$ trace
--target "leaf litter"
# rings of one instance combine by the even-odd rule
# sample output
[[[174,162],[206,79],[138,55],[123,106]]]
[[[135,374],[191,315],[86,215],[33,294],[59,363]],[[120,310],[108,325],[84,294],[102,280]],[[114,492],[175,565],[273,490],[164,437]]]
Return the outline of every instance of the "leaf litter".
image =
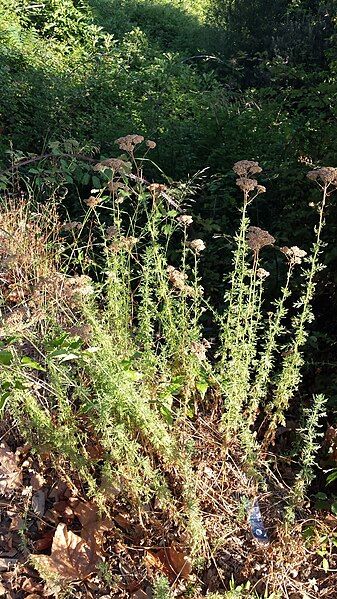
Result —
[[[140,597],[151,596],[151,585],[158,576],[165,576],[170,583],[174,597],[186,597],[187,589],[193,587],[193,599],[205,597],[205,593],[228,589],[228,582],[233,576],[238,585],[250,580],[258,592],[263,593],[266,583],[271,588],[284,584],[284,597],[332,598],[337,578],[332,571],[327,577],[314,550],[306,551],[303,541],[303,524],[297,523],[289,537],[284,535],[282,519],[277,506],[282,503],[287,488],[275,484],[273,496],[259,497],[260,508],[271,541],[268,548],[254,542],[248,517],[239,513],[241,498],[246,497],[248,502],[253,500],[254,492],[239,467],[239,455],[225,461],[216,427],[200,418],[199,424],[191,424],[196,441],[195,464],[196,479],[202,504],[209,542],[204,567],[196,574],[179,530],[155,505],[151,506],[139,517],[138,509],[124,501],[116,491],[111,498],[110,517],[102,515],[94,501],[87,499],[80,486],[76,495],[73,486],[51,466],[46,455],[43,461],[30,454],[28,450],[15,452],[4,442],[1,447],[1,490],[7,497],[7,509],[1,520],[0,555],[2,566],[2,584],[9,599],[35,599],[43,597],[58,598],[68,586],[81,599]],[[337,518],[329,518],[324,525],[329,535],[337,535]],[[34,509],[33,496],[42,492],[44,496],[45,509]],[[337,566],[334,555],[329,556],[330,570]],[[26,539],[23,551],[19,529]]]

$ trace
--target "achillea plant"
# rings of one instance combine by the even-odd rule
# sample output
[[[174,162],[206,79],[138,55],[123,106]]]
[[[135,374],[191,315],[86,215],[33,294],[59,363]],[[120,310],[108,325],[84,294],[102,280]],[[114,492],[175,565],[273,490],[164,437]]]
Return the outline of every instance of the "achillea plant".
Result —
[[[203,553],[206,542],[198,495],[191,421],[210,404],[211,393],[202,403],[208,388],[213,386],[223,397],[224,408],[220,426],[227,446],[233,437],[246,465],[260,466],[262,454],[256,432],[257,417],[264,411],[262,450],[273,442],[277,427],[284,422],[285,414],[302,378],[303,350],[312,316],[311,306],[323,243],[321,239],[327,197],[337,186],[337,169],[319,169],[308,174],[323,190],[316,241],[311,256],[296,246],[279,248],[288,267],[284,284],[269,316],[265,315],[264,290],[270,278],[263,261],[275,239],[268,231],[250,224],[248,207],[266,189],[253,178],[262,171],[257,162],[241,161],[233,165],[243,202],[224,315],[215,317],[220,324],[220,358],[215,365],[207,358],[211,343],[203,337],[202,316],[207,304],[199,274],[199,264],[206,249],[204,241],[191,235],[192,216],[186,212],[186,191],[166,184],[146,181],[143,174],[144,158],[137,155],[144,140],[142,136],[130,135],[116,141],[126,155],[100,161],[93,169],[100,185],[84,203],[85,211],[82,220],[61,224],[55,206],[39,213],[21,204],[8,204],[0,218],[2,243],[0,257],[4,274],[0,356],[1,382],[0,407],[9,411],[21,430],[38,450],[47,449],[58,468],[67,476],[66,468],[81,478],[86,493],[108,511],[111,485],[140,511],[151,502],[164,511],[188,537],[191,554]],[[295,483],[294,496],[301,498],[311,478],[316,446],[315,436],[324,402],[318,397],[307,416],[310,427],[304,434],[301,455],[302,468]],[[291,282],[302,263],[309,264],[309,271],[303,271],[303,292],[292,320],[288,318],[291,309]],[[285,321],[291,320],[291,341],[280,365],[277,356],[287,334]],[[148,139],[146,153],[155,146]]]
[[[240,228],[237,236],[229,291],[226,296],[227,303],[226,312],[222,320],[220,372],[220,387],[224,396],[223,428],[226,442],[234,435],[238,433],[246,453],[246,459],[252,462],[256,461],[258,448],[254,427],[255,421],[260,409],[264,411],[267,428],[262,446],[263,450],[273,441],[277,427],[283,423],[290,402],[301,381],[301,370],[304,360],[302,351],[308,335],[308,326],[313,318],[311,305],[316,285],[315,278],[321,267],[318,259],[324,245],[321,238],[327,198],[337,185],[337,169],[324,168],[311,171],[307,177],[317,182],[322,190],[322,200],[319,207],[319,222],[315,231],[316,238],[311,255],[306,258],[306,252],[296,246],[280,248],[288,263],[286,280],[279,299],[274,302],[274,310],[265,318],[263,308],[263,286],[270,273],[260,266],[260,252],[266,246],[274,244],[275,240],[268,232],[250,225],[246,209],[258,194],[265,191],[251,175],[262,171],[256,162],[242,161],[234,165],[234,171],[240,176],[236,183],[243,192],[243,204]],[[290,310],[291,280],[295,270],[304,261],[309,264],[309,271],[303,270],[303,292],[295,307],[300,310],[291,320],[291,333],[293,340],[288,346],[279,373],[276,358],[282,337],[287,331],[284,325],[286,317]],[[249,250],[253,252],[251,265]]]
[[[259,194],[266,191],[264,187],[258,184],[251,176],[262,171],[257,162],[241,161],[234,165],[234,172],[238,175],[237,184],[243,193],[243,203],[240,227],[236,239],[236,248],[234,252],[233,267],[230,283],[230,288],[225,298],[227,302],[226,311],[222,321],[221,341],[222,345],[220,366],[221,388],[224,394],[225,408],[223,423],[226,439],[241,429],[243,424],[242,411],[247,402],[253,361],[256,353],[257,332],[261,314],[262,289],[264,281],[268,275],[266,271],[259,269],[259,261],[260,251],[263,247],[273,243],[274,239],[268,232],[256,227],[250,228],[250,222],[247,213],[248,207]],[[253,267],[248,263],[249,249],[253,250]]]
[[[31,439],[37,448],[47,447],[58,465],[67,460],[70,468],[80,476],[89,495],[95,498],[102,508],[107,509],[108,489],[97,480],[97,471],[101,472],[101,479],[121,490],[125,497],[140,508],[156,498],[157,507],[167,511],[188,534],[192,553],[198,553],[203,545],[204,531],[196,491],[189,436],[181,433],[187,413],[194,414],[199,393],[197,386],[205,372],[207,342],[203,340],[200,322],[202,293],[198,273],[198,259],[204,246],[200,240],[188,240],[187,230],[192,218],[187,215],[177,192],[171,202],[171,193],[167,186],[144,181],[135,148],[141,142],[136,135],[117,141],[129,155],[130,161],[120,158],[102,161],[94,168],[102,179],[102,188],[85,202],[87,212],[80,224],[67,223],[59,229],[70,238],[65,264],[80,269],[87,263],[96,265],[96,283],[89,275],[71,276],[62,273],[52,251],[45,246],[43,226],[35,232],[48,262],[48,293],[37,293],[40,279],[27,294],[27,302],[54,307],[46,316],[43,337],[37,330],[21,331],[20,335],[40,363],[30,361],[30,368],[40,367],[45,381],[42,386],[35,384],[32,371],[23,368],[19,349],[14,344],[12,364],[4,366],[8,384],[5,391],[9,396],[7,406],[24,435],[24,422],[30,422]],[[175,267],[168,263],[167,252],[173,235],[182,237],[181,264]],[[88,260],[83,259],[81,236],[87,225],[95,246],[86,241],[85,249]],[[101,458],[93,461],[88,448],[95,439]],[[52,299],[51,278],[59,283],[54,292],[62,289],[59,302]],[[169,481],[173,478],[180,489],[180,497],[175,497]],[[31,216],[27,207],[27,231]],[[99,271],[94,259],[99,254]]]
[[[303,273],[303,290],[299,301],[296,306],[301,311],[292,320],[293,339],[284,358],[281,371],[277,379],[273,398],[267,409],[271,414],[270,423],[265,438],[264,446],[273,441],[277,427],[284,422],[284,415],[290,402],[302,379],[301,370],[304,362],[303,351],[308,335],[308,325],[314,318],[312,310],[312,300],[314,296],[316,285],[315,277],[322,267],[318,259],[324,246],[322,239],[322,233],[325,222],[325,215],[326,203],[329,196],[337,188],[337,169],[329,167],[313,170],[308,173],[308,178],[316,182],[322,192],[322,199],[319,208],[319,221],[315,230],[316,238],[310,255],[307,259],[309,269]],[[291,265],[300,264],[307,254],[295,246],[291,248],[282,248]]]

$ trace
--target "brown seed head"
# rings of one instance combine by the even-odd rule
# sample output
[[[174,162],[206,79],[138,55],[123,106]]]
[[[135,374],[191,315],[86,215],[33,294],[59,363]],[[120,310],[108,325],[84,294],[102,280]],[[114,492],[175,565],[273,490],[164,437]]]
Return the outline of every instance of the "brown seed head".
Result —
[[[242,191],[246,192],[250,192],[255,190],[254,189],[258,187],[258,183],[257,180],[248,178],[247,177],[243,177],[236,180],[237,187],[238,186]]]
[[[185,289],[185,284],[187,277],[187,275],[174,268],[173,266],[169,265],[167,268],[168,277],[170,282],[177,288],[181,290]]]
[[[148,141],[147,139],[146,144],[149,149],[154,149],[156,146],[157,145],[155,141],[149,140]]]
[[[100,204],[101,200],[101,198],[98,198],[94,196],[90,196],[86,201],[85,199],[85,203],[88,207],[92,208]]]
[[[111,240],[112,239],[116,236],[118,232],[118,228],[115,226],[111,226],[107,227],[105,236],[107,240]]]
[[[250,248],[255,252],[259,252],[262,248],[266,246],[271,245],[275,242],[275,238],[268,233],[269,232],[258,227],[251,226],[248,230],[247,237],[247,242]]]
[[[121,159],[111,158],[100,162],[96,164],[93,168],[93,170],[98,171],[103,171],[108,168],[115,172],[120,174],[124,174],[130,172],[131,168],[131,163]]]
[[[110,181],[108,185],[108,188],[111,193],[115,193],[119,189],[126,189],[126,186],[122,183],[118,181],[117,182],[111,181]]]
[[[192,353],[201,361],[207,360],[205,359],[207,358],[206,353],[207,351],[211,346],[207,339],[202,339],[202,341],[201,342],[193,341],[191,345],[191,353]]]
[[[258,194],[265,193],[266,191],[266,187],[261,185],[257,185],[256,190]]]
[[[299,246],[295,246],[289,247],[285,246],[280,248],[280,251],[285,254],[288,260],[291,265],[297,264],[301,264],[303,259],[307,254],[308,253],[301,249],[297,247]]]
[[[78,294],[83,297],[91,295],[95,292],[92,285],[92,281],[90,277],[86,275],[81,275],[79,276],[71,277],[65,280],[65,286],[73,293]]]
[[[193,223],[193,219],[192,216],[188,215],[182,215],[177,218],[177,220],[178,222],[185,226],[188,226],[192,224]]]
[[[270,272],[262,268],[258,268],[256,274],[258,279],[263,280],[270,276]]]
[[[157,196],[161,194],[163,192],[167,190],[167,186],[163,184],[155,183],[151,183],[147,188],[153,195]]]
[[[240,177],[248,177],[255,174],[262,172],[262,168],[259,166],[258,162],[246,160],[243,160],[236,162],[233,167],[233,171]]]
[[[326,185],[331,184],[337,186],[337,168],[331,167],[323,167],[318,169],[312,170],[307,173],[307,179],[320,182]]]
[[[189,242],[188,246],[197,254],[206,249],[206,247],[202,239],[196,239],[190,242]]]
[[[80,229],[82,225],[80,222],[76,221],[70,221],[72,222],[64,223],[61,228],[64,231],[71,231],[75,229]]]
[[[138,241],[138,238],[132,237],[134,236],[124,237],[123,236],[113,241],[108,248],[108,250],[116,254],[120,252],[121,250],[125,250],[129,252],[131,252],[133,248]]]
[[[143,142],[144,141],[144,137],[140,135],[135,134],[131,134],[123,137],[118,138],[115,142],[119,147],[120,149],[128,152],[131,153],[134,151],[135,146]]]
[[[89,342],[92,333],[92,329],[90,325],[86,324],[81,324],[79,325],[74,325],[68,328],[66,332],[69,332],[71,336],[78,337],[80,337],[83,341],[88,342]]]

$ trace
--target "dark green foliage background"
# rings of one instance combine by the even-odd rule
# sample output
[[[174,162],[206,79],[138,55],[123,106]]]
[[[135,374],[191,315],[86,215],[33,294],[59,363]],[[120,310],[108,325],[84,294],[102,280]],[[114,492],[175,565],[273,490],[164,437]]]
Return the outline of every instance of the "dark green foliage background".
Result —
[[[306,181],[307,166],[298,160],[305,155],[316,165],[337,165],[337,103],[336,0],[209,0],[190,1],[186,0],[50,0],[37,4],[24,0],[0,0],[0,159],[3,169],[8,168],[10,147],[23,152],[44,153],[51,142],[73,139],[80,143],[92,142],[103,156],[116,155],[115,138],[130,133],[138,133],[157,141],[157,149],[150,155],[166,174],[178,180],[208,166],[207,175],[195,202],[196,233],[206,239],[208,250],[204,258],[204,272],[211,292],[220,303],[223,276],[229,266],[231,245],[228,238],[213,239],[214,234],[232,235],[236,224],[239,198],[231,168],[235,161],[243,158],[259,160],[264,170],[262,181],[269,191],[252,210],[254,224],[269,228],[280,244],[297,244],[309,250],[316,213],[308,204],[315,202],[316,192]],[[328,267],[321,275],[318,298],[319,309],[336,307],[336,202],[332,199],[326,234],[327,248],[325,260]],[[270,267],[278,274],[277,258],[270,256]],[[79,185],[79,194],[87,195],[88,185]],[[337,326],[329,322],[329,333]],[[89,183],[86,172],[82,183]]]

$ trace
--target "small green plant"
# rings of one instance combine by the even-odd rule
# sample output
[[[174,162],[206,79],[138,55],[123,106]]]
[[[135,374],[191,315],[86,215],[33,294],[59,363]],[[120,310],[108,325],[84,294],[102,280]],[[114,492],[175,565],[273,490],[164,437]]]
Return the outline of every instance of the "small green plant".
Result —
[[[171,591],[170,586],[168,579],[164,576],[158,576],[154,582],[153,587],[153,599],[172,599],[173,595]]]

